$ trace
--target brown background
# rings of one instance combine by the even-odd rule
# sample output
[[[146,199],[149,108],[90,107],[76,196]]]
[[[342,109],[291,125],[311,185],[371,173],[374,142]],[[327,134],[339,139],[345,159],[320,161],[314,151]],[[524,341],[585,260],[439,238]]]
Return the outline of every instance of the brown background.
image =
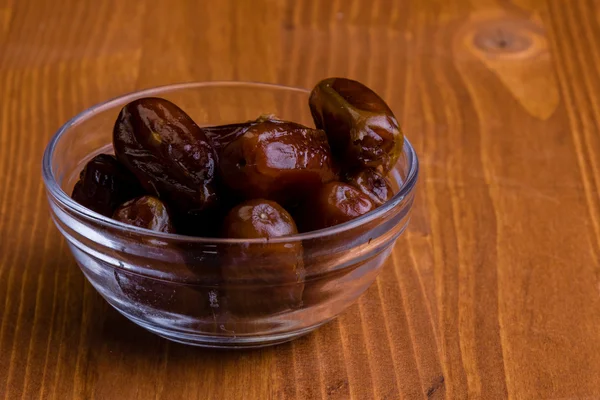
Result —
[[[0,399],[406,399],[431,398],[600,399],[600,57],[600,3],[592,0],[411,0],[280,0],[242,1],[0,0]],[[134,326],[105,304],[83,277],[50,220],[40,176],[40,161],[45,144],[56,129],[77,112],[109,97],[160,84],[194,80],[255,80],[310,87],[319,79],[336,74],[363,80],[388,100],[420,155],[422,168],[417,205],[410,230],[402,237],[376,284],[338,320],[293,343],[257,351],[235,352],[206,351],[169,343]]]

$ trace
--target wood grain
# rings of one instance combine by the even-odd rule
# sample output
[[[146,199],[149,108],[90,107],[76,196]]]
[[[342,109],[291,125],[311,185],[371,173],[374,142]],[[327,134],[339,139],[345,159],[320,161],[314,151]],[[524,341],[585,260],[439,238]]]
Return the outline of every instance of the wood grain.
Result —
[[[488,399],[600,399],[600,3],[594,0],[429,0],[363,0],[157,1],[0,0],[0,398],[11,399]],[[382,94],[396,112],[420,156],[422,167],[418,198],[409,231],[400,240],[375,285],[339,319],[294,342],[263,350],[240,352],[207,351],[169,343],[131,324],[108,306],[84,279],[49,217],[40,174],[40,157],[51,134],[72,115],[102,100],[137,89],[190,80],[255,80],[310,87],[322,77],[336,75],[360,79]]]

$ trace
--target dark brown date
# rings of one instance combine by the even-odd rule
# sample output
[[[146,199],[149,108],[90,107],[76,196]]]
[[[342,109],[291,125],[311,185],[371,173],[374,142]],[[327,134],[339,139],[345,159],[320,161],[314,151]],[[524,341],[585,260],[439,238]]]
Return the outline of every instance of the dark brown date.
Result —
[[[309,100],[309,104],[316,127],[324,130],[327,134],[334,157],[348,170],[365,167],[379,168],[385,174],[394,166],[402,151],[404,138],[394,115],[386,103],[373,91],[364,85],[356,81],[343,78],[329,78],[318,83],[312,91]]]
[[[217,197],[215,181],[217,165],[217,155],[205,134],[185,112],[168,100],[157,98],[142,98],[127,104],[121,111],[114,126],[113,139],[116,156],[138,179],[148,192],[159,197],[173,207],[173,211],[179,214],[195,214],[210,208],[216,204]]]
[[[364,194],[357,189],[347,184],[339,182],[331,182],[324,185],[309,197],[305,203],[301,206],[300,211],[296,220],[301,228],[301,231],[305,232],[322,229],[343,223],[356,218],[376,208],[372,201]]]
[[[303,288],[303,275],[302,246],[299,241],[289,243],[272,243],[241,245],[234,245],[228,253],[221,268],[229,307],[235,314],[252,315],[270,313],[297,307],[301,304]],[[291,215],[278,204],[272,201],[261,199],[254,199],[241,204],[232,209],[224,221],[223,232],[224,237],[241,239],[282,237],[298,233],[296,225]]]
[[[167,233],[175,233],[167,207],[162,201],[155,197],[151,196],[143,196],[129,201],[117,208],[113,215],[113,219],[123,222],[127,224],[155,231]]]
[[[118,205],[132,198],[142,194],[142,189],[135,177],[122,165],[117,160],[114,156],[105,154],[99,154],[89,161],[81,172],[79,181],[76,183],[72,193],[72,198],[82,205],[105,216],[110,217]]]
[[[387,178],[373,168],[366,168],[355,173],[346,175],[346,182],[353,186],[369,197],[376,206],[380,206],[390,199],[394,194],[391,184]]]
[[[252,125],[239,137],[228,145],[221,154],[220,163],[222,178],[227,187],[236,194],[248,199],[261,198],[273,200],[283,204],[290,203],[324,183],[336,179],[333,163],[326,135],[323,131],[313,129],[294,123],[270,119]]]

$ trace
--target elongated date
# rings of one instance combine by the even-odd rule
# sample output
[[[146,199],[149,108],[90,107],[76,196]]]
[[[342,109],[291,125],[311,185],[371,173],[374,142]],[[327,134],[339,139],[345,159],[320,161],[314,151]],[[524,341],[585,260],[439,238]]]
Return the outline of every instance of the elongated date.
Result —
[[[159,98],[142,98],[127,104],[121,111],[113,129],[113,142],[116,156],[138,179],[146,191],[166,201],[179,214],[192,214],[204,211],[214,206],[217,200],[216,182],[217,164],[217,156],[210,142],[201,128],[180,108],[167,100]]]
[[[312,91],[309,100],[309,104],[316,127],[324,130],[327,134],[333,154],[346,170],[368,167],[379,169],[385,174],[394,166],[402,151],[404,138],[394,114],[385,102],[371,89],[356,81],[343,78],[328,78],[318,83]]]

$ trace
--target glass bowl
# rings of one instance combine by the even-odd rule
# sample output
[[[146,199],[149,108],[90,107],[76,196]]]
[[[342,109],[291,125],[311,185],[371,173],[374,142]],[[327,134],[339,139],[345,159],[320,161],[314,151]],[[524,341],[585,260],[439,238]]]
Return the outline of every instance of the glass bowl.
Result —
[[[114,122],[121,108],[136,98],[154,96],[169,99],[188,113],[200,126],[223,124],[251,120],[262,114],[273,114],[281,118],[312,126],[307,90],[268,84],[236,82],[201,82],[171,85],[132,93],[92,107],[70,120],[54,135],[46,149],[43,160],[43,175],[53,220],[65,238],[81,270],[96,290],[117,310],[136,324],[167,339],[187,344],[209,347],[242,348],[266,346],[287,341],[309,332],[332,319],[347,308],[372,284],[398,237],[407,228],[418,172],[418,161],[411,144],[405,140],[403,154],[390,175],[396,195],[377,209],[350,222],[318,231],[281,238],[247,240],[193,237],[155,232],[123,224],[96,213],[76,203],[69,196],[83,166],[98,153],[112,153],[112,131]],[[275,246],[302,249],[304,272],[302,282],[288,281],[272,272],[298,261],[298,252],[268,251]],[[230,271],[240,268],[259,272],[255,281],[224,279],[221,272],[227,267]]]

